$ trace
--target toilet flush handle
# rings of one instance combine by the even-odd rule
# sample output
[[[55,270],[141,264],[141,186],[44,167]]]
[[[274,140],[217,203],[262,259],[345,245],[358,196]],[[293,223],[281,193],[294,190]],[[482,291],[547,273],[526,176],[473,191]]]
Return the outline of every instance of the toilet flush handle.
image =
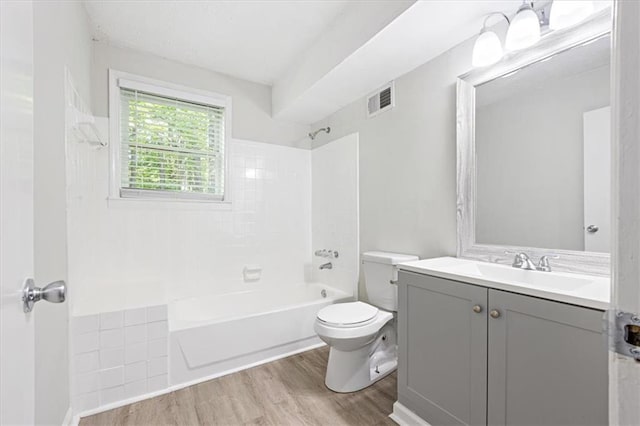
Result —
[[[394,279],[393,278],[390,280],[390,284],[393,285],[397,285],[398,281],[398,278]],[[397,275],[398,267],[394,265],[393,268],[393,276],[397,277]]]

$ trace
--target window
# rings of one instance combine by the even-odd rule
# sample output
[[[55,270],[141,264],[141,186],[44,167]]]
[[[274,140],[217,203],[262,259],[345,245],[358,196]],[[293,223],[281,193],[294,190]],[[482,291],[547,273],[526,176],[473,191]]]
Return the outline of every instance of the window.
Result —
[[[217,201],[224,201],[226,193],[226,155],[228,127],[229,100],[218,95],[203,96],[201,92],[188,92],[181,88],[154,85],[147,82],[124,79],[117,72],[114,78],[117,87],[112,86],[112,102],[117,96],[118,140],[117,164],[112,169],[117,172],[118,187],[120,196],[130,198],[172,198]]]

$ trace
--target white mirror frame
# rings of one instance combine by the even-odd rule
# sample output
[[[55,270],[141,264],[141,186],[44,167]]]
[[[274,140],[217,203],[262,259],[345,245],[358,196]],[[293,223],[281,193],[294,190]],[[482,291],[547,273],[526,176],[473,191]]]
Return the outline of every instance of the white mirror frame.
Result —
[[[553,270],[558,271],[586,273],[596,275],[610,275],[610,254],[604,253],[511,246],[480,244],[476,242],[475,224],[476,208],[476,162],[475,139],[475,87],[557,54],[605,35],[611,32],[612,23],[611,10],[607,8],[577,26],[553,32],[545,36],[535,45],[530,48],[509,55],[493,66],[473,70],[459,77],[457,83],[457,256],[461,257],[490,262],[508,264],[512,262],[515,253],[525,252],[535,261],[543,255],[556,255],[560,258],[550,260]]]

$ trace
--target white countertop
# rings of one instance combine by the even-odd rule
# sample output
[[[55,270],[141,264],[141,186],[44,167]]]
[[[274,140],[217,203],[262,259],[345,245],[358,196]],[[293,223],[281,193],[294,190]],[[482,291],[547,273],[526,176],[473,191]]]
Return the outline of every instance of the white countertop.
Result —
[[[402,270],[464,282],[490,288],[508,291],[601,310],[609,309],[610,295],[610,279],[605,277],[559,272],[544,272],[523,270],[504,265],[452,257],[437,258],[401,263],[397,266]]]

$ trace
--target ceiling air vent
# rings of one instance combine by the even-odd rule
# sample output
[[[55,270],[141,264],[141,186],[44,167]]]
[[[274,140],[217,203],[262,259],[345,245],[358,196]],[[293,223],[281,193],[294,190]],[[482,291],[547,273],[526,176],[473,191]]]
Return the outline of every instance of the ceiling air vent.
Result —
[[[391,82],[378,90],[367,98],[367,116],[372,117],[380,113],[391,109],[395,106],[394,83]]]

